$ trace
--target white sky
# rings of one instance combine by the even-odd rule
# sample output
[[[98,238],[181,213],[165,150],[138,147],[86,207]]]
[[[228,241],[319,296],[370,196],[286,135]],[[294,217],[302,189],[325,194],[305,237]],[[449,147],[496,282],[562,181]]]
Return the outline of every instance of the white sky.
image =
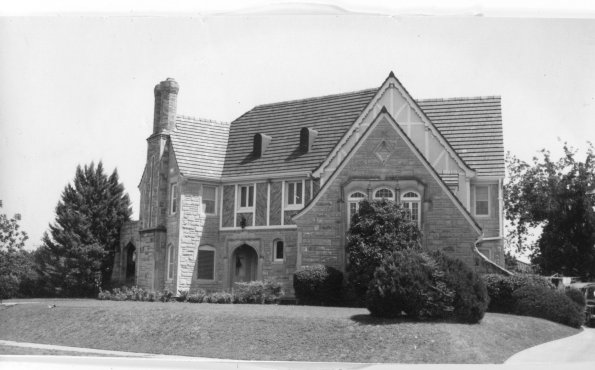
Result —
[[[170,76],[179,81],[178,113],[220,120],[231,121],[258,104],[378,87],[392,69],[414,98],[502,95],[505,148],[527,160],[542,147],[560,153],[560,139],[582,148],[595,139],[595,73],[595,21],[590,19],[563,19],[349,15],[335,15],[327,8],[322,15],[265,15],[255,12],[242,15],[192,16],[95,16],[65,15],[45,17],[0,17],[0,197],[5,205],[0,213],[22,213],[22,226],[30,235],[29,248],[36,247],[54,216],[54,210],[64,186],[73,179],[76,165],[102,160],[109,173],[116,167],[138,213],[138,187],[146,154],[146,139],[152,131],[153,85]]]

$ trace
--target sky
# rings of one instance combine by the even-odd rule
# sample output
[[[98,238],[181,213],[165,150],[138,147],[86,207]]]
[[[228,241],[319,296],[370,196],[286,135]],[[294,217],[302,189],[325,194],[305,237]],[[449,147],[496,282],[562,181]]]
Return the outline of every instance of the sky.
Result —
[[[26,248],[35,248],[55,216],[54,209],[65,186],[74,179],[76,165],[102,161],[109,173],[116,169],[133,203],[134,218],[138,218],[138,186],[146,158],[146,138],[151,134],[155,84],[171,76],[179,82],[178,114],[230,122],[255,105],[378,87],[392,70],[415,99],[501,95],[505,149],[527,161],[544,147],[559,155],[563,141],[584,149],[587,141],[595,141],[595,73],[595,21],[591,19],[509,18],[474,16],[403,16],[341,13],[328,8],[308,8],[309,12],[278,11],[273,15],[261,9],[242,13],[210,15],[162,14],[61,15],[0,17],[0,196],[5,214],[21,213],[21,225],[30,237]]]

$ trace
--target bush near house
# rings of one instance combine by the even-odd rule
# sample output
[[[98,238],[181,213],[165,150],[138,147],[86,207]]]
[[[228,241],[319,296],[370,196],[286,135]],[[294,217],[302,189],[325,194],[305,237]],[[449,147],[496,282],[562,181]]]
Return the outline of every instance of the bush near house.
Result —
[[[573,327],[578,328],[583,324],[584,316],[582,309],[571,299],[567,295],[562,292],[538,286],[525,286],[514,291],[512,295],[515,300],[513,312],[518,315],[538,317]]]
[[[263,304],[278,303],[279,300],[284,294],[281,284],[277,282],[268,280],[262,281],[240,282],[234,284],[233,294],[234,296],[234,303],[254,303]]]
[[[524,287],[540,287],[551,290],[555,289],[552,283],[539,275],[523,274],[509,276],[505,276],[497,274],[484,274],[482,278],[487,288],[487,291],[490,299],[488,308],[488,312],[512,313],[515,301],[513,297],[513,292],[518,289]]]
[[[383,259],[381,265],[377,268],[369,285],[366,297],[366,306],[373,316],[386,317],[397,317],[405,313],[409,318],[422,319],[444,319],[451,318],[461,322],[476,323],[483,318],[488,302],[487,292],[483,283],[477,275],[461,261],[448,257],[440,252],[425,253],[411,250],[395,251]]]
[[[342,304],[342,292],[343,276],[342,272],[332,267],[323,265],[313,265],[305,267],[294,274],[293,283],[295,294],[299,304],[314,305],[323,305],[327,306],[338,305]]]
[[[586,305],[586,301],[584,296],[582,292],[579,290],[575,288],[567,288],[564,293],[582,310],[584,310]]]

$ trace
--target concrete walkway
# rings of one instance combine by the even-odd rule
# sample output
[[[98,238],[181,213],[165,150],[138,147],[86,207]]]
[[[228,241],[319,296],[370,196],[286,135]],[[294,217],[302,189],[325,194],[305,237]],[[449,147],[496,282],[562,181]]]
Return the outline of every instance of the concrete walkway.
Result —
[[[595,328],[585,328],[582,332],[576,335],[557,340],[532,347],[517,353],[504,362],[506,364],[545,364],[562,363],[566,364],[573,363],[592,363],[593,368],[595,368]]]

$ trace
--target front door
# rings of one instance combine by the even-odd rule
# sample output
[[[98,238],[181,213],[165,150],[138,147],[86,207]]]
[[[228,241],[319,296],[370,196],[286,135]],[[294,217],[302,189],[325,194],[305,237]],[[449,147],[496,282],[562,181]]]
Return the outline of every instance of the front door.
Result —
[[[232,276],[231,280],[233,285],[234,282],[246,282],[256,280],[257,264],[258,257],[256,251],[251,246],[244,244],[236,249],[233,254],[231,270]]]

